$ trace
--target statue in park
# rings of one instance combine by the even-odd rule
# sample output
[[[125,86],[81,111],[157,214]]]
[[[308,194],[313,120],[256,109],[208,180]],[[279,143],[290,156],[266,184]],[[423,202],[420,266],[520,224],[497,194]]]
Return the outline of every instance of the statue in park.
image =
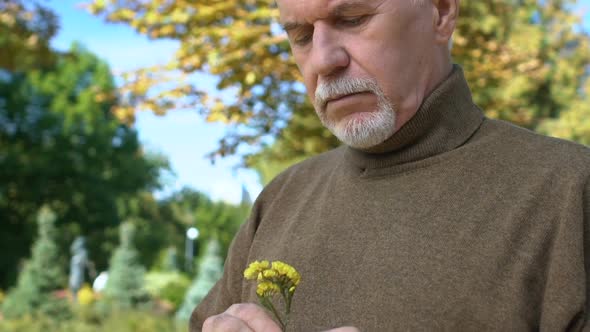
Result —
[[[89,265],[89,261],[85,243],[85,238],[82,236],[78,236],[74,241],[71,246],[70,250],[72,255],[70,263],[70,267],[69,286],[75,301],[77,297],[77,293],[83,285],[84,279],[84,274],[86,269]]]
[[[178,256],[176,248],[172,247],[168,247],[166,251],[164,260],[163,265],[163,269],[166,271],[175,272],[179,271]]]

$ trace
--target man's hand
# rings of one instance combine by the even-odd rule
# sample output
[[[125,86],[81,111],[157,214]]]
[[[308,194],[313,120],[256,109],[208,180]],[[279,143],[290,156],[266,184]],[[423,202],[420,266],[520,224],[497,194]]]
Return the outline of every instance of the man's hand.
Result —
[[[234,304],[224,312],[218,315],[209,317],[204,321],[202,332],[281,332],[281,328],[271,319],[264,309],[254,304],[247,303],[243,304]],[[360,332],[357,328],[351,327],[343,327],[331,330],[325,332]]]
[[[230,307],[224,312],[218,315],[212,316],[206,319],[203,325],[202,332],[281,332],[281,328],[268,316],[264,309],[254,304],[247,303],[243,304],[235,304]]]

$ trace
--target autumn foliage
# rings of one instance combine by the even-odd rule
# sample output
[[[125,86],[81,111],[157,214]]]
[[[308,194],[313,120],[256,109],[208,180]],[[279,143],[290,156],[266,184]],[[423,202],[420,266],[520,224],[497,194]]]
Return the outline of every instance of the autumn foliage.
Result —
[[[166,66],[150,72],[140,69],[134,80],[127,80],[123,90],[137,97],[127,108],[118,110],[122,117],[132,119],[134,111],[147,109],[161,114],[180,106],[199,110],[208,120],[240,124],[242,129],[230,133],[222,140],[217,155],[233,154],[241,143],[265,147],[266,137],[272,137],[274,145],[266,147],[253,159],[255,164],[263,160],[288,161],[324,151],[337,145],[337,141],[318,124],[311,106],[304,96],[297,69],[292,60],[287,39],[276,23],[278,14],[273,0],[130,1],[94,0],[87,9],[111,22],[124,22],[150,38],[179,40],[180,47],[176,55]],[[590,140],[590,84],[588,77],[590,58],[589,35],[581,28],[579,15],[574,10],[576,1],[558,0],[527,0],[519,1],[500,0],[496,1],[462,1],[460,21],[454,39],[453,55],[456,62],[463,66],[477,102],[489,117],[503,119],[534,130],[588,144]],[[174,72],[189,76],[200,71],[220,77],[216,88],[234,97],[222,99],[207,95],[199,82],[192,82],[179,91],[177,86],[165,92],[170,94],[169,103],[158,103],[163,99],[146,93],[159,83],[153,76]],[[189,96],[197,96],[192,102],[186,103]]]

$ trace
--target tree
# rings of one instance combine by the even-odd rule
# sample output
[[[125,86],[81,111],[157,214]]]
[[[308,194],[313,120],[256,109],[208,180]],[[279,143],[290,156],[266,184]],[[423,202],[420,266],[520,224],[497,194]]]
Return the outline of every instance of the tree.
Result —
[[[474,101],[483,108],[488,116],[509,121],[518,125],[547,134],[590,144],[590,93],[590,82],[588,78],[590,71],[590,36],[580,28],[581,19],[572,12],[576,1],[560,0],[542,1],[527,0],[516,3],[512,1],[482,2],[464,1],[461,8],[464,19],[459,21],[453,52],[454,58],[464,66],[468,80],[474,92]],[[581,120],[574,124],[573,119]]]
[[[50,49],[49,42],[57,31],[58,27],[57,17],[52,12],[35,0],[0,0],[0,67],[13,71],[25,70],[26,68],[37,67],[47,67],[52,65],[55,60],[55,53]]]
[[[134,243],[135,247],[140,249],[138,253],[140,262],[144,266],[151,269],[152,268],[162,267],[162,252],[172,247],[176,248],[176,252],[183,252],[186,228],[180,220],[169,216],[163,203],[155,199],[152,193],[148,192],[143,192],[131,197],[118,201],[119,214],[134,225],[135,230]]]
[[[115,251],[111,259],[108,280],[105,289],[106,300],[113,304],[119,308],[130,308],[135,307],[147,301],[148,296],[144,286],[144,282],[145,268],[140,264],[138,253],[134,246],[134,236],[135,231],[134,226],[128,222],[121,224],[120,230],[120,245]]]
[[[209,99],[198,84],[192,90],[202,92],[191,107],[200,110],[208,120],[232,123],[245,123],[245,130],[230,132],[220,143],[217,155],[236,153],[240,144],[264,147],[260,155],[248,160],[250,166],[277,160],[282,164],[289,164],[304,157],[335,147],[338,143],[319,123],[310,104],[304,96],[297,69],[290,57],[286,35],[276,25],[277,10],[273,0],[237,0],[221,2],[213,0],[194,2],[94,0],[88,10],[112,22],[124,22],[152,39],[164,38],[178,40],[181,46],[174,59],[158,73],[176,69],[188,75],[200,71],[219,76],[218,89],[236,95],[233,100]],[[587,69],[590,62],[589,37],[580,27],[580,19],[573,11],[575,0],[530,0],[518,1],[501,0],[491,2],[461,1],[461,17],[455,38],[454,57],[465,69],[468,80],[474,90],[474,99],[490,117],[508,120],[531,129],[583,142],[590,142]],[[149,78],[148,69],[141,69],[127,81],[126,91],[134,91],[136,110],[147,109],[160,113],[175,107],[174,102],[157,108],[145,92],[156,83]]]
[[[232,239],[242,223],[246,220],[251,206],[242,204],[235,205],[224,202],[215,202],[202,193],[189,189],[185,188],[166,199],[161,202],[162,214],[164,219],[169,220],[176,220],[182,224],[184,228],[181,235],[190,227],[197,227],[200,233],[198,242],[202,244],[199,249],[205,249],[204,246],[211,240],[217,240],[219,243],[221,256],[225,257]]]
[[[63,250],[78,235],[84,234],[89,240],[89,252],[99,268],[106,266],[108,256],[112,248],[108,244],[116,241],[116,227],[123,218],[117,202],[127,200],[141,192],[157,188],[160,168],[166,167],[166,161],[159,157],[147,155],[142,151],[135,129],[121,123],[110,114],[110,109],[117,101],[113,80],[108,66],[79,45],[74,45],[68,54],[59,54],[53,67],[43,69],[31,68],[26,72],[0,71],[0,219],[0,250],[13,253],[0,258],[0,268],[3,272],[0,278],[0,285],[7,286],[15,279],[18,261],[27,255],[35,228],[33,215],[37,206],[47,201],[59,217],[57,225]]]
[[[160,113],[178,107],[178,103],[158,104],[144,93],[156,84],[152,78],[165,72],[178,71],[188,74],[204,71],[220,77],[217,89],[237,92],[235,100],[228,102],[207,95],[202,86],[194,86],[188,97],[195,97],[187,106],[186,99],[180,101],[181,106],[200,110],[208,120],[232,123],[247,123],[252,130],[252,134],[231,133],[222,140],[218,155],[234,153],[240,143],[251,144],[260,144],[264,135],[277,136],[290,118],[290,114],[305,109],[309,114],[311,109],[297,80],[299,76],[296,66],[289,59],[289,45],[285,35],[274,33],[278,11],[273,5],[274,0],[260,0],[250,1],[238,0],[222,2],[213,0],[196,2],[138,1],[109,1],[97,0],[88,7],[90,11],[112,22],[124,22],[152,38],[169,38],[181,41],[181,47],[172,61],[155,73],[150,73],[154,68],[145,68],[127,76],[125,91],[131,92],[134,109],[147,109]],[[119,114],[126,114],[128,106],[115,110]]]
[[[8,317],[16,317],[28,314],[34,315],[39,312],[51,315],[62,315],[66,305],[65,300],[56,299],[54,292],[63,288],[66,284],[66,277],[65,272],[61,265],[56,263],[62,260],[57,243],[58,238],[55,225],[56,215],[49,207],[43,206],[39,211],[37,218],[38,226],[38,236],[33,248],[30,261],[26,262],[19,278],[18,285],[11,291],[3,304],[3,313]]]
[[[193,283],[190,287],[182,304],[176,315],[177,320],[184,321],[188,321],[193,310],[199,304],[209,291],[219,279],[223,272],[223,260],[221,256],[219,243],[215,240],[210,240],[207,245],[203,258],[198,269],[199,272]]]

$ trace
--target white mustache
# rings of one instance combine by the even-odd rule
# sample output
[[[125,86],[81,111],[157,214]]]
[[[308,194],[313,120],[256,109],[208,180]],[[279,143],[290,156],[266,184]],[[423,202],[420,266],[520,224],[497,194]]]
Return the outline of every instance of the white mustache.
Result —
[[[323,110],[328,102],[331,100],[337,99],[344,96],[357,93],[370,92],[375,94],[378,96],[383,96],[383,93],[377,83],[377,82],[371,79],[353,78],[340,78],[333,81],[322,83],[316,88],[314,104],[319,110]]]

